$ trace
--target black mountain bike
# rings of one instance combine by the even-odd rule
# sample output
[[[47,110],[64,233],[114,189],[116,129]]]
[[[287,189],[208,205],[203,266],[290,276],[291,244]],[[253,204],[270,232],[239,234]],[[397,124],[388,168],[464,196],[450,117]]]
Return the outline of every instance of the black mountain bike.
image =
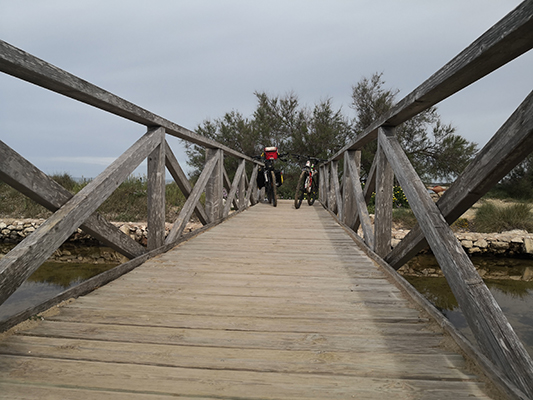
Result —
[[[282,158],[287,154],[279,154],[277,147],[265,147],[262,155],[253,157],[253,158],[262,160],[265,166],[259,168],[257,179],[257,185],[259,189],[265,187],[265,191],[267,196],[268,202],[272,204],[275,208],[277,205],[277,189],[283,182],[283,176],[281,171],[274,169],[274,160],[279,159],[286,162],[286,160]]]
[[[312,157],[306,157],[295,154],[293,156],[299,160],[306,160],[305,164],[302,169],[296,188],[294,204],[296,209],[300,208],[305,195],[307,194],[307,199],[309,206],[313,205],[318,196],[319,182],[319,175],[315,165],[324,160]]]

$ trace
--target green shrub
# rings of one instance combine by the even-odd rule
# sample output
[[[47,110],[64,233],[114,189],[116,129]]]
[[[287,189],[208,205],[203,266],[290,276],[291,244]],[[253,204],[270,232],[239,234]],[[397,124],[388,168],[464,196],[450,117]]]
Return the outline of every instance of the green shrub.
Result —
[[[531,210],[531,205],[527,203],[518,203],[506,206],[497,206],[490,202],[486,202],[477,209],[474,220],[474,227],[479,232],[499,232],[517,229],[527,230],[529,232],[533,232],[533,214]]]

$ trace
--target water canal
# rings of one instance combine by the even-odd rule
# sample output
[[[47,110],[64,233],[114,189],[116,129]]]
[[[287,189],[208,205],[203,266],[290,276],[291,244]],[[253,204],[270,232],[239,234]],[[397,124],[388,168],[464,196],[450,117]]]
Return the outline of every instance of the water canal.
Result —
[[[533,357],[533,259],[521,259],[497,257],[482,257],[478,256],[471,259],[515,331],[531,356]],[[440,276],[440,269],[433,255],[419,255],[409,262],[412,274],[404,276],[411,284],[440,310],[450,321],[457,328],[474,344],[477,344],[469,327],[445,278]]]

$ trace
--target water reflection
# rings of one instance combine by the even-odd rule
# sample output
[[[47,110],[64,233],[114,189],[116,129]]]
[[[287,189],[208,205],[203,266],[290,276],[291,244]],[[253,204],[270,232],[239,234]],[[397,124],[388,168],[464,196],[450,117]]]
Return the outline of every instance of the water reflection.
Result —
[[[531,274],[533,270],[533,260],[522,260],[475,257],[473,262],[484,277],[485,282],[515,331],[523,343],[529,353],[533,356],[533,283]],[[475,339],[469,328],[453,294],[445,278],[432,276],[426,271],[424,276],[404,276],[411,284],[440,310],[450,321],[456,327],[476,345]],[[429,256],[419,256],[411,266],[417,265],[416,273],[435,267],[434,257]]]
[[[28,308],[39,304],[72,287],[117,265],[118,264],[89,264],[67,263],[46,262],[39,268],[15,291],[11,297],[6,300],[0,307],[0,320],[4,320]]]

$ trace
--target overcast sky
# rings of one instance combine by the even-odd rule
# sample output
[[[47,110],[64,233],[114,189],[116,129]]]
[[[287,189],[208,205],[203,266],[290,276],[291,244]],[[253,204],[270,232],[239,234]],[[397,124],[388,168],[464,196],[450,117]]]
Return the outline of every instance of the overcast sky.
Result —
[[[350,118],[355,115],[350,106],[351,88],[363,77],[369,77],[375,72],[383,72],[388,86],[400,90],[399,101],[519,4],[519,0],[451,0],[439,1],[417,0],[187,0],[116,1],[70,0],[0,0],[0,39],[167,119],[193,130],[206,119],[215,119],[234,109],[249,118],[256,107],[255,91],[265,91],[272,96],[295,92],[302,105],[311,106],[328,98]],[[76,177],[94,177],[146,131],[144,127],[0,73],[0,138],[47,173],[67,172]],[[530,52],[440,104],[439,111],[444,122],[454,124],[459,134],[483,146],[533,88],[533,52]],[[178,139],[169,141],[184,169],[186,159]]]

